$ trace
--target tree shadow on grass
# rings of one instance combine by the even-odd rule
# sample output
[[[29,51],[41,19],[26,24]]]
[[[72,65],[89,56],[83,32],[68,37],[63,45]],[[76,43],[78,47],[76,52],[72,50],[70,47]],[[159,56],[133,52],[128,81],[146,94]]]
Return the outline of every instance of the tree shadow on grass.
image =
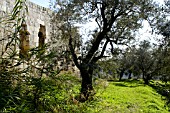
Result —
[[[114,80],[113,85],[123,87],[131,87],[131,88],[135,87],[144,86],[143,81],[139,80],[136,80],[133,79],[129,80],[115,81]]]
[[[170,84],[162,83],[157,81],[151,81],[149,85],[150,87],[152,87],[157,93],[161,94],[162,96],[170,95]],[[169,94],[168,94],[169,91]],[[164,93],[167,93],[167,94]],[[168,91],[166,92],[166,91]]]
[[[162,100],[165,100],[165,107],[168,106],[168,110],[170,111],[170,83],[165,83],[157,81],[151,81],[149,85],[151,87],[158,93],[161,95]]]

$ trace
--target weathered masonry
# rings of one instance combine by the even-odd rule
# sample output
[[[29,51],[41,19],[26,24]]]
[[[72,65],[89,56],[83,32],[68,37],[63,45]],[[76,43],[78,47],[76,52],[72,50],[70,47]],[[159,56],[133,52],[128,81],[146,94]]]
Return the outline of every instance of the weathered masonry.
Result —
[[[54,32],[58,35],[54,37],[56,38],[57,36],[57,42],[54,44],[53,45],[51,44],[52,47],[57,49],[57,51],[67,51],[68,49],[64,41],[60,40],[60,32],[57,30],[55,29],[54,31],[53,26],[54,26],[51,22],[52,15],[54,14],[49,8],[45,8],[41,6],[35,4],[27,0],[26,4],[28,8],[28,14],[25,15],[25,22],[21,25],[21,29],[19,33],[20,43],[18,48],[17,49],[21,56],[26,55],[27,55],[27,51],[31,48],[37,47],[41,47],[46,43],[51,41],[51,36],[52,32]],[[1,0],[0,5],[0,55],[2,54],[5,49],[5,47],[9,41],[10,39],[11,34],[9,34],[13,32],[12,26],[9,24],[4,23],[2,22],[5,18],[9,17],[8,16],[12,11],[15,4],[15,0]],[[77,68],[76,68],[71,60],[68,61],[66,58],[59,58],[55,64],[60,68],[62,68],[68,70],[77,70]],[[62,23],[58,23],[56,24],[60,24]]]
[[[28,10],[28,14],[25,18],[25,22],[27,22],[22,25],[22,29],[20,33],[21,42],[20,46],[21,51],[25,51],[29,49],[30,48],[40,46],[46,42],[48,42],[50,39],[51,26],[50,23],[50,18],[52,14],[52,11],[49,9],[35,4],[27,0],[26,5],[27,3]],[[10,14],[14,6],[15,2],[15,0],[2,0],[0,3],[0,20],[7,17],[8,14]],[[10,27],[11,26],[4,24],[0,24],[0,39],[4,38],[4,36],[7,40]],[[3,43],[4,45],[6,41],[1,41],[0,47],[0,51],[2,51],[4,47],[3,48]],[[26,34],[23,32],[27,31],[27,33]],[[23,36],[26,35],[28,36]],[[25,37],[27,38],[22,38]]]

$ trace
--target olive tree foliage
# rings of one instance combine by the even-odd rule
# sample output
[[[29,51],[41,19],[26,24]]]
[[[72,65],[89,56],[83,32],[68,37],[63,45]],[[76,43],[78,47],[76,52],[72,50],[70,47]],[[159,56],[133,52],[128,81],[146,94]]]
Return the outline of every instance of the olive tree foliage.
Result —
[[[136,49],[135,55],[136,59],[135,60],[134,67],[136,67],[139,73],[137,74],[141,74],[145,84],[149,84],[149,81],[153,79],[160,79],[162,75],[160,73],[160,69],[161,71],[164,67],[164,60],[163,62],[164,56],[164,52],[158,47],[160,46],[154,45],[150,45],[152,44],[148,41],[145,40],[140,43],[139,48]]]
[[[151,45],[149,41],[143,40],[145,41],[141,41],[139,45],[133,45],[127,48],[120,54],[117,57],[116,64],[117,62],[117,67],[119,75],[119,80],[121,80],[121,78],[124,74],[131,75],[132,72],[133,74],[133,76],[138,78],[142,77],[144,80],[149,82],[149,80],[158,78],[162,77],[161,71],[160,70],[164,68],[164,60],[165,56],[164,52],[160,49],[160,47],[155,45]],[[132,77],[128,76],[129,79]],[[145,80],[146,79],[148,80]]]
[[[170,13],[169,15],[170,7],[170,0],[166,0],[168,1],[165,1],[165,6],[163,8],[163,16],[164,16],[166,17],[161,19],[164,21],[159,24],[158,25],[157,27],[159,31],[159,35],[160,34],[164,36],[163,40],[163,44],[167,46],[169,46],[170,44],[169,45],[170,31],[170,19],[169,21]]]
[[[162,15],[159,15],[163,17],[161,22],[156,26],[158,30],[158,34],[162,35],[162,37],[163,38],[159,39],[159,49],[162,53],[162,61],[164,66],[160,71],[160,75],[162,76],[162,80],[166,82],[170,80],[170,75],[169,77],[170,72],[169,70],[170,68],[169,63],[170,59],[169,55],[170,55],[169,53],[170,49],[170,22],[169,18],[170,14],[169,15],[170,7],[170,0],[166,0],[165,3],[164,7],[162,7],[162,13],[163,11]]]
[[[162,53],[162,57],[163,67],[160,71],[159,73],[161,77],[162,75],[162,80],[166,82],[170,80],[170,75],[169,77],[170,73],[170,67],[169,65],[170,59],[169,55],[170,56],[169,52],[170,54],[170,27],[169,20],[163,24],[162,25],[159,30],[161,31],[159,33],[163,36],[162,39],[160,39],[159,47],[159,51]]]
[[[144,40],[144,41],[140,43],[139,47],[136,51],[135,57],[136,55],[135,63],[134,63],[137,68],[138,68],[142,75],[143,81],[144,79],[145,84],[149,84],[149,81],[154,78],[153,77],[157,75],[157,73],[162,67],[161,60],[161,56],[160,58],[161,53],[158,53],[157,49],[155,47],[155,49],[151,46],[150,42]]]
[[[68,38],[70,34],[74,37],[73,46],[74,50],[75,48],[77,53],[78,50],[79,52],[79,48],[81,44],[80,36],[78,32],[78,28],[76,27],[72,27],[71,31],[70,29],[69,31],[68,28],[65,22],[67,20],[62,20],[65,18],[62,18],[59,14],[53,13],[51,17],[51,31],[50,36],[51,34],[50,40],[51,38],[50,43],[51,45],[50,50],[54,52],[56,56],[56,60],[54,60],[55,65],[56,64],[60,62],[63,62],[63,66],[61,65],[57,66],[62,69],[63,69],[68,66],[66,65],[70,63],[68,62],[72,62],[71,55],[68,45],[69,41]],[[63,61],[63,58],[67,61],[65,62],[64,63]]]
[[[83,102],[88,99],[92,91],[93,91],[92,80],[93,71],[97,61],[105,56],[105,52],[107,48],[107,44],[111,46],[110,52],[114,54],[114,45],[127,45],[134,37],[133,32],[140,28],[143,19],[150,20],[155,19],[155,15],[157,16],[159,9],[151,0],[56,0],[54,5],[54,9],[59,17],[63,22],[66,26],[66,30],[69,42],[69,48],[71,52],[73,60],[75,64],[80,71],[81,76],[82,80],[81,89],[81,93],[84,98]],[[78,57],[73,46],[74,35],[72,36],[71,32],[75,25],[80,24],[87,24],[91,20],[95,20],[96,24],[98,25],[93,33],[88,32],[90,37],[91,35],[90,43],[84,46],[88,46],[89,49],[84,50],[82,56]],[[100,45],[102,47],[99,49]],[[82,48],[86,48],[88,47],[84,47]]]
[[[157,46],[151,45],[152,44],[148,41],[144,40],[143,42],[142,40],[138,46],[133,46],[125,50],[124,54],[119,58],[119,63],[117,63],[121,66],[119,68],[121,69],[120,74],[120,81],[121,79],[121,78],[127,69],[129,71],[129,75],[131,73],[133,73],[134,77],[140,78],[141,76],[144,81],[145,84],[149,84],[149,81],[152,79],[160,78],[161,75],[162,77],[161,71],[164,67],[164,54],[162,50]]]

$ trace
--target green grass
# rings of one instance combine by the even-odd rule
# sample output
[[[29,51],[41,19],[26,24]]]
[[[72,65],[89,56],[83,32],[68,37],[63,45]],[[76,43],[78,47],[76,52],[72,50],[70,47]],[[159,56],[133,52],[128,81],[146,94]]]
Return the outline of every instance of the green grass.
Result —
[[[161,95],[160,95],[152,88],[146,85],[144,85],[142,81],[137,81],[131,80],[133,81],[113,82],[109,82],[107,87],[103,89],[100,89],[96,95],[96,99],[94,103],[90,106],[90,104],[87,108],[89,109],[85,112],[92,113],[168,113],[168,110],[164,107],[165,103],[161,98]],[[101,83],[103,82],[98,82]],[[108,83],[103,83],[106,84]]]
[[[80,103],[76,104],[70,100],[65,100],[69,103],[61,106],[63,110],[55,112],[66,113],[169,113],[167,108],[165,106],[164,108],[165,102],[166,101],[162,100],[161,95],[156,92],[156,90],[149,86],[143,84],[143,81],[132,80],[128,81],[124,81],[120,82],[116,81],[108,82],[104,80],[99,79],[94,82],[94,86],[97,93],[92,101],[88,101],[84,103]],[[77,95],[78,94],[78,90],[80,87],[80,83],[78,86],[74,84],[73,91],[73,95]],[[69,97],[65,98],[68,99],[68,98]]]
[[[116,81],[108,82],[105,80],[99,79],[94,81],[94,87],[96,94],[92,99],[83,103],[74,101],[76,96],[80,94],[79,93],[81,83],[80,79],[69,73],[64,73],[53,77],[49,77],[36,80],[32,79],[30,84],[23,83],[16,88],[16,93],[14,92],[13,100],[6,98],[4,99],[12,101],[6,105],[3,109],[0,109],[0,112],[5,113],[9,112],[26,113],[30,112],[41,113],[46,113],[44,112],[53,113],[168,113],[168,108],[164,108],[165,100],[162,100],[161,95],[157,93],[157,90],[163,87],[165,84],[160,85],[156,82],[152,81],[151,86],[144,85],[142,81],[132,80],[128,80],[120,82]],[[34,100],[36,88],[39,88],[37,96],[39,98],[36,98],[38,103],[36,111],[34,109]]]

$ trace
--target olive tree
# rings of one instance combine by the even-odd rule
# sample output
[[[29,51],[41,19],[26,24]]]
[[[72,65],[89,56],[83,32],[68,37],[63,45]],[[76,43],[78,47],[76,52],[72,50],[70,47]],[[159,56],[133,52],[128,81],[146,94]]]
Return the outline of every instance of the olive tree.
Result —
[[[150,0],[56,0],[53,8],[57,14],[56,19],[61,20],[62,24],[66,25],[65,33],[67,34],[69,43],[68,43],[72,56],[74,62],[77,67],[80,71],[81,76],[82,80],[81,89],[81,94],[82,95],[81,101],[87,100],[92,93],[93,89],[92,80],[93,71],[97,61],[106,56],[105,52],[107,49],[108,45],[110,45],[110,52],[114,54],[114,45],[127,45],[134,37],[134,33],[137,29],[141,27],[142,20],[147,20],[156,19],[154,17],[159,10],[154,3]],[[88,45],[83,45],[89,48],[88,49],[82,50],[83,54],[78,57],[73,46],[74,38],[71,33],[73,28],[77,25],[90,23],[88,21],[95,21],[97,26],[94,32],[89,32],[87,36],[91,37]]]

